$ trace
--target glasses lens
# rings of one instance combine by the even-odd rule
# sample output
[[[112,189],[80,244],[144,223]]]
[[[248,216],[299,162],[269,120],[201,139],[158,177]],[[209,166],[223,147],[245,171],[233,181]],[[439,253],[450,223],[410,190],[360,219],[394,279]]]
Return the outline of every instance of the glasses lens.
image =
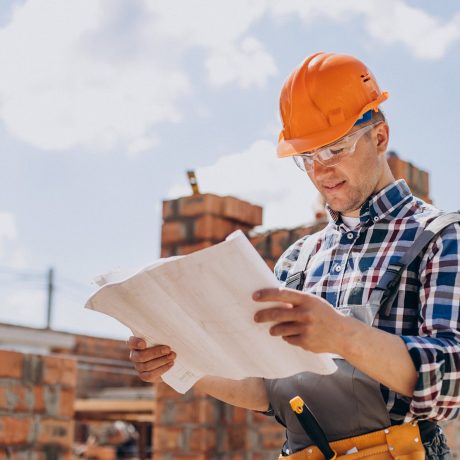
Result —
[[[345,158],[354,153],[357,144],[361,137],[380,123],[376,123],[360,129],[344,137],[332,144],[312,152],[292,156],[297,166],[303,171],[311,171],[315,160],[327,167],[329,166],[333,166],[339,163]]]
[[[368,125],[341,139],[328,147],[322,149],[317,152],[318,161],[325,166],[332,166],[337,164],[350,155],[354,153],[357,144],[361,137],[376,125]]]
[[[296,155],[294,156],[293,157],[294,161],[299,168],[303,171],[309,171],[312,169],[313,163],[313,157],[308,157],[304,155]]]

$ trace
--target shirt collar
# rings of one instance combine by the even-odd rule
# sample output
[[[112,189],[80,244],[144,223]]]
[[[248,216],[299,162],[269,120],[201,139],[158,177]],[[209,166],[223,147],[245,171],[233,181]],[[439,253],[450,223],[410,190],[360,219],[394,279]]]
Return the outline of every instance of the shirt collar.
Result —
[[[389,185],[370,197],[362,206],[360,210],[360,218],[361,226],[369,222],[378,222],[387,216],[393,211],[404,203],[412,198],[412,194],[407,184],[403,178],[390,184]],[[340,225],[342,221],[340,213],[331,209],[327,204],[326,207],[333,221],[336,225]]]

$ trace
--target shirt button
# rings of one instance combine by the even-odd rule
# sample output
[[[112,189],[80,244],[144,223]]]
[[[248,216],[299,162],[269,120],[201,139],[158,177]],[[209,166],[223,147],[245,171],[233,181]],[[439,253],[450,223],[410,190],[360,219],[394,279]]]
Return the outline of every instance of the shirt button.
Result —
[[[376,216],[373,218],[374,222],[377,222],[379,220],[378,216]]]
[[[336,264],[335,270],[338,274],[342,269],[342,266],[338,264],[337,266]]]
[[[354,238],[354,234],[351,232],[350,231],[347,235],[347,238],[350,240]]]

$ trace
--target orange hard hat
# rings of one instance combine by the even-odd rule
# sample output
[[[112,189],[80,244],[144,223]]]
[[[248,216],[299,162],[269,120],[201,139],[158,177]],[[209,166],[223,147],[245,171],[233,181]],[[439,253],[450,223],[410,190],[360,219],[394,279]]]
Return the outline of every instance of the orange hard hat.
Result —
[[[286,157],[314,150],[329,144],[345,135],[363,115],[372,110],[377,111],[380,104],[388,98],[388,93],[381,91],[372,73],[362,62],[351,56],[320,52],[308,57],[298,68],[293,71],[284,84],[280,96],[280,109],[283,127],[279,137],[277,152],[279,157]]]

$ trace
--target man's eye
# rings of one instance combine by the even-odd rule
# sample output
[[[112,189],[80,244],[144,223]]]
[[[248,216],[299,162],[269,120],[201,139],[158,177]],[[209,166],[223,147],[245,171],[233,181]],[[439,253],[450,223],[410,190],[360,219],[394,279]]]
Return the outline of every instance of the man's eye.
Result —
[[[345,148],[336,148],[334,149],[330,149],[331,154],[333,155],[337,155],[343,153],[344,149]]]

